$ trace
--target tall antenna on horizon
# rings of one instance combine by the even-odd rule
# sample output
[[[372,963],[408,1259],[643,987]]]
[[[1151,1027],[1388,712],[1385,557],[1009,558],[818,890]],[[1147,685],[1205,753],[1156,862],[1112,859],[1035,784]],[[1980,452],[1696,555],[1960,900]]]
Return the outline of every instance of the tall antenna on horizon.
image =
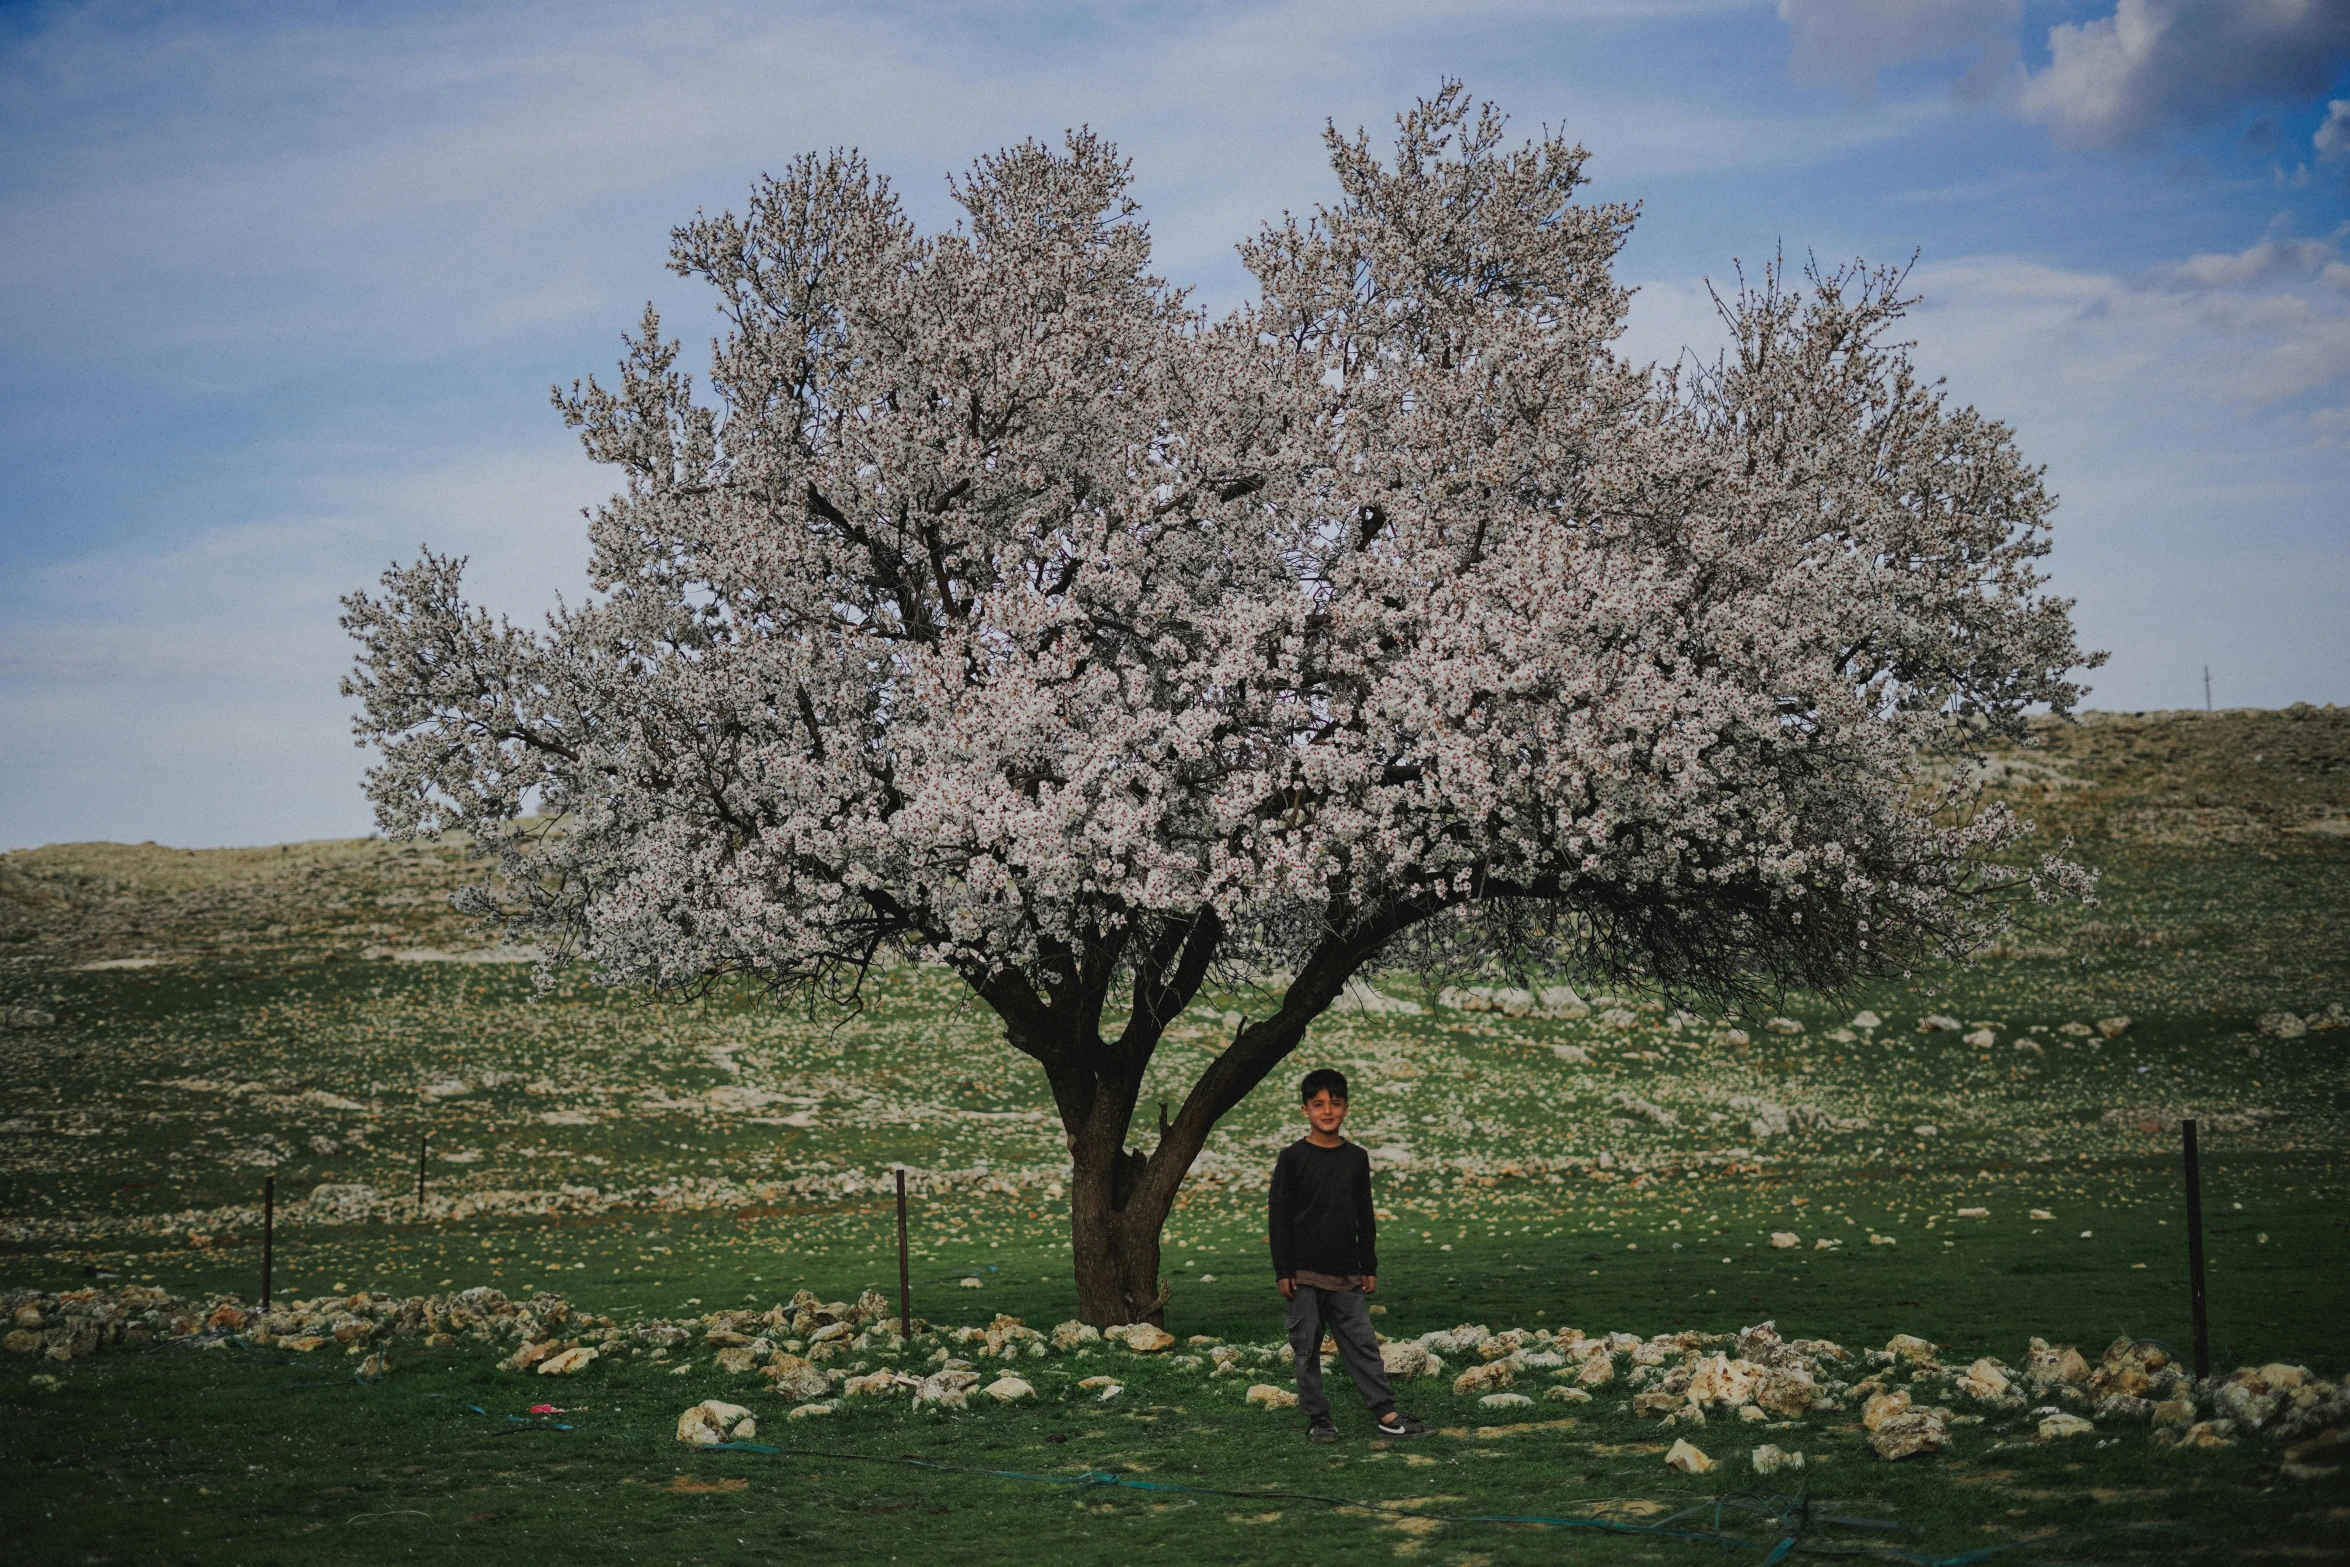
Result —
[[[2211,678],[2208,663],[2203,668],[2203,683],[2205,688],[2206,704],[2206,712],[2212,711]]]

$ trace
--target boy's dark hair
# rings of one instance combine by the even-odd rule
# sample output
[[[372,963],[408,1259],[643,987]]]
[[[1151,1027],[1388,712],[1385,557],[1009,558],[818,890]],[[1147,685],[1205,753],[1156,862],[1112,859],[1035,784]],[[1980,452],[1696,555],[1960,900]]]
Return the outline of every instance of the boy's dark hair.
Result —
[[[1317,1093],[1327,1091],[1333,1098],[1344,1101],[1349,1098],[1347,1079],[1342,1072],[1331,1068],[1321,1068],[1307,1072],[1300,1083],[1300,1104],[1312,1101]]]

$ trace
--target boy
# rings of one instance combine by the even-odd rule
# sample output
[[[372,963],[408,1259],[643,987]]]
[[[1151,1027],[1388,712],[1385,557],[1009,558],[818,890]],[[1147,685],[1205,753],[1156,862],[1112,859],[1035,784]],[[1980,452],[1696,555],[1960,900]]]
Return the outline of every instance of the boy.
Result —
[[[1341,1440],[1322,1383],[1320,1348],[1325,1330],[1334,1338],[1349,1374],[1384,1437],[1425,1435],[1430,1428],[1396,1409],[1364,1298],[1376,1289],[1375,1225],[1368,1154],[1338,1135],[1348,1109],[1348,1084],[1342,1073],[1326,1068],[1307,1072],[1299,1088],[1309,1134],[1280,1153],[1271,1181],[1269,1236],[1278,1289],[1290,1303],[1286,1327],[1295,1362],[1300,1407],[1309,1419],[1308,1439],[1322,1444]]]

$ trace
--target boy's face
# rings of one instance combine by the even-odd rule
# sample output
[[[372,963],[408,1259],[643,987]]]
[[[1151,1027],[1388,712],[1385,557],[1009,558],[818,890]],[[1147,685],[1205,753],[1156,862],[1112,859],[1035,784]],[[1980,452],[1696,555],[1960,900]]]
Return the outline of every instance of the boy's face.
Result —
[[[1348,1108],[1348,1100],[1325,1089],[1319,1090],[1303,1104],[1303,1115],[1316,1132],[1326,1136],[1336,1134],[1344,1121]]]

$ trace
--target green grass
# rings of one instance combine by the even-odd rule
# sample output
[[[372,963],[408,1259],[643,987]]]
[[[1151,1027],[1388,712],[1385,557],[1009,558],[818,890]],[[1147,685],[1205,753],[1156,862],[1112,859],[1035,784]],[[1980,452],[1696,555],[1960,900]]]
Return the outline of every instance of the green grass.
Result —
[[[56,1392],[10,1398],[8,1520],[19,1549],[40,1560],[366,1561],[540,1552],[579,1561],[980,1560],[1270,1559],[1341,1552],[1429,1554],[1437,1561],[1554,1562],[1563,1554],[1668,1561],[1760,1560],[1671,1539],[1573,1538],[1533,1528],[1462,1522],[1415,1534],[1364,1508],[1655,1521],[1727,1494],[1769,1494],[1741,1462],[1697,1478],[1664,1472],[1658,1428],[1603,1406],[1557,1425],[1561,1405],[1538,1405],[1526,1430],[1495,1429],[1442,1393],[1412,1401],[1454,1431],[1388,1449],[1372,1441],[1360,1411],[1341,1411],[1350,1439],[1335,1450],[1308,1447],[1290,1417],[1244,1409],[1238,1381],[1210,1383],[1122,1355],[1021,1367],[1040,1387],[1040,1403],[983,1412],[929,1413],[849,1402],[825,1421],[769,1421],[759,1439],[788,1453],[691,1452],[672,1440],[675,1412],[692,1398],[741,1395],[705,1369],[681,1378],[636,1365],[559,1383],[498,1375],[478,1354],[410,1352],[383,1382],[365,1387],[314,1361],[226,1351],[101,1358]],[[2250,1540],[2309,1525],[2311,1495],[2280,1496],[2256,1452],[2165,1453],[2134,1437],[2111,1447],[2017,1445],[1925,1464],[1885,1465],[1867,1456],[1848,1420],[1695,1437],[1721,1457],[1764,1439],[1808,1450],[1813,1465],[1796,1480],[1827,1513],[1900,1525],[1899,1534],[1819,1526],[1818,1543],[1881,1539],[1939,1557],[2041,1535],[2035,1558],[2113,1562],[2193,1556],[2196,1539]],[[1018,1481],[974,1472],[999,1468],[1066,1481],[1089,1470],[1204,1490],[1292,1493],[1268,1499]],[[1127,1391],[1109,1407],[1073,1382],[1115,1364]],[[563,1415],[511,1421],[539,1398],[564,1405]],[[957,1468],[944,1471],[885,1461],[907,1456]],[[2181,1537],[2132,1533],[2171,1524]]]
[[[2185,1243],[2175,1114],[2203,1114],[2213,1348],[2222,1368],[2277,1360],[2350,1370],[2349,1031],[2262,1037],[2261,1016],[2350,1002],[2350,856],[2340,835],[2296,826],[2342,808],[2341,745],[2275,714],[2266,728],[2089,726],[2050,756],[2085,784],[2046,806],[2107,874],[2097,910],[2028,911],[2008,954],[1834,999],[1795,996],[1745,1019],[1549,1022],[1447,1012],[1326,1018],[1305,1052],[1355,1076],[1354,1136],[1381,1153],[1383,1332],[1400,1337],[1463,1323],[1650,1333],[1757,1323],[1866,1349],[1901,1331],[2017,1364],[2031,1335],[2097,1348],[2124,1334],[2187,1346]],[[916,1313],[946,1324],[1072,1316],[1061,1157],[1041,1081],[938,973],[891,970],[859,1018],[808,1018],[740,993],[662,1009],[570,979],[537,995],[524,968],[362,958],[466,940],[432,898],[457,872],[455,853],[363,843],[218,857],[88,846],[0,857],[0,1000],[56,1019],[0,1035],[0,1287],[72,1288],[104,1273],[190,1295],[257,1292],[260,1178],[290,1204],[323,1183],[375,1191],[348,1224],[292,1207],[277,1240],[277,1295],[545,1288],[624,1320],[896,1287],[888,1165],[913,1167]],[[400,1345],[388,1378],[362,1386],[343,1355],[165,1347],[61,1365],[0,1360],[0,1515],[18,1560],[226,1562],[560,1552],[564,1560],[1093,1561],[1159,1554],[1260,1561],[1348,1550],[1446,1561],[1760,1560],[1707,1545],[1453,1522],[1416,1534],[1375,1509],[1007,1480],[896,1463],[685,1451],[670,1434],[686,1403],[726,1395],[759,1410],[769,1444],[1067,1477],[1093,1468],[1209,1489],[1286,1491],[1442,1512],[1570,1515],[1613,1497],[1625,1519],[1761,1488],[1742,1455],[1763,1438],[1823,1458],[1800,1481],[1828,1513],[1896,1522],[1900,1548],[1939,1556],[2032,1539],[2020,1560],[2172,1560],[2207,1536],[2252,1554],[2350,1554],[2350,1486],[2282,1477],[2268,1443],[2185,1454],[2106,1421],[2097,1443],[2036,1444],[2019,1416],[1962,1429],[1951,1456],[1891,1466],[1866,1456],[1847,1411],[1765,1434],[1710,1426],[1693,1437],[1724,1466],[1700,1478],[1665,1471],[1660,1429],[1603,1400],[1530,1412],[1575,1424],[1374,1451],[1360,1414],[1335,1452],[1239,1401],[1246,1384],[1123,1355],[1027,1362],[1040,1404],[938,1415],[856,1405],[795,1425],[760,1381],[613,1357],[564,1382],[497,1373],[489,1348]],[[1221,1128],[1169,1229],[1170,1330],[1261,1346],[1280,1334],[1262,1246],[1261,1178],[1294,1113],[1271,1084]],[[1174,1097],[1256,996],[1212,995],[1171,1036],[1145,1100]],[[1425,1381],[1405,1404],[1448,1428],[1495,1418]],[[568,1433],[507,1421],[541,1398],[574,1408]],[[1072,1384],[1109,1364],[1129,1390],[1107,1407]],[[1792,1113],[1785,1134],[1753,1134],[1756,1100]],[[427,1132],[429,1206],[408,1201]],[[2118,1039],[2062,1030],[2126,1013]],[[1672,1127],[1622,1109],[1624,1096],[1672,1111]],[[2300,769],[2273,792],[2254,757]],[[1792,1039],[1761,1028],[1774,1010],[1806,1026]],[[1861,1007],[1885,1026],[1835,1038]],[[1970,1027],[1920,1033],[1929,1012]],[[155,968],[80,967],[144,955]]]

